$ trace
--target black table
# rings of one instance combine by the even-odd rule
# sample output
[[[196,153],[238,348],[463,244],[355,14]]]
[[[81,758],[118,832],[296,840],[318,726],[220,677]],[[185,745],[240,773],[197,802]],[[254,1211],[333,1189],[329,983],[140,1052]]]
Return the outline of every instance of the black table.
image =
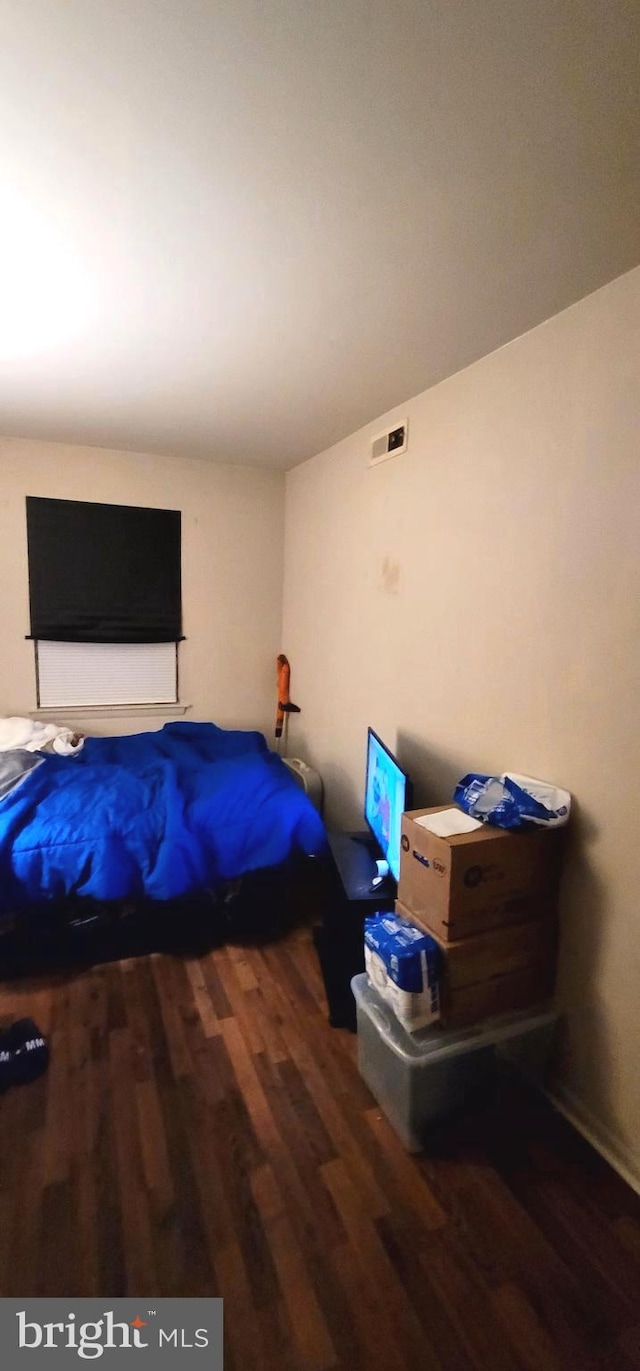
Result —
[[[322,971],[329,1010],[329,1021],[332,1026],[356,1030],[355,1004],[350,986],[351,978],[364,970],[364,919],[377,911],[393,909],[397,892],[396,881],[389,875],[377,888],[372,884],[377,874],[376,859],[381,853],[370,832],[329,831],[330,858],[327,865],[326,886],[323,897],[323,923],[313,933]]]

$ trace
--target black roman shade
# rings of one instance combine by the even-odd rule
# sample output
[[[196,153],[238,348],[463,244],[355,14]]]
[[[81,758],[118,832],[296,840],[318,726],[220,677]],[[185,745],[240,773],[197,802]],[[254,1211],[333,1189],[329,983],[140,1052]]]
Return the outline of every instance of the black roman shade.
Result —
[[[43,640],[82,642],[146,643],[178,641],[182,636],[181,597],[181,512],[126,506],[26,497],[31,621],[31,638]]]

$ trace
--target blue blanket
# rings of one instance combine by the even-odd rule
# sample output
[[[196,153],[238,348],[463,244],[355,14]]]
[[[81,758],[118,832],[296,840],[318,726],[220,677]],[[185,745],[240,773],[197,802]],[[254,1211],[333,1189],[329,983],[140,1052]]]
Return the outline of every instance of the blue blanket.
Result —
[[[222,730],[214,725],[179,722],[155,732],[115,738],[90,738],[76,757],[45,756],[45,762],[0,803],[0,914],[36,901],[73,895],[105,900],[139,897],[165,901],[239,877],[256,869],[280,864],[296,851],[312,854],[322,852],[326,839],[322,821],[279,757],[270,752],[261,733]]]

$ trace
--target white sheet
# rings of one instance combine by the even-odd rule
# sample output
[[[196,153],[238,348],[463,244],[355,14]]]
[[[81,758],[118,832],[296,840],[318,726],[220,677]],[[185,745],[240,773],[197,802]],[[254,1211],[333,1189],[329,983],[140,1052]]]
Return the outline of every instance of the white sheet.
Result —
[[[17,716],[0,717],[0,752],[16,750],[37,751],[52,750],[61,755],[72,755],[80,751],[84,745],[84,737],[75,733],[67,727],[51,723],[47,723]]]

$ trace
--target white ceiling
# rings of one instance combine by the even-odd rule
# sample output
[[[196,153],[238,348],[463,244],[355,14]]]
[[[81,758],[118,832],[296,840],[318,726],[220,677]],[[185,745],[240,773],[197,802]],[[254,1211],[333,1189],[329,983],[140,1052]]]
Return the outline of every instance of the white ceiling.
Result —
[[[0,433],[288,468],[551,315],[640,261],[640,106],[637,83],[640,0],[0,0]]]

